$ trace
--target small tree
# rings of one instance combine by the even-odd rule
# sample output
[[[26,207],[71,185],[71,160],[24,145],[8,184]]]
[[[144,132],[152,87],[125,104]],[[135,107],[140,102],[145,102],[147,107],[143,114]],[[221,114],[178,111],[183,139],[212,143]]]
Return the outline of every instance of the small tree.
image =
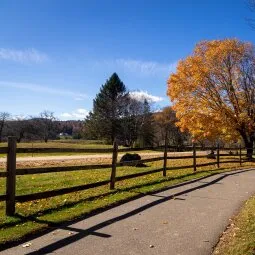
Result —
[[[16,118],[8,123],[8,132],[6,133],[16,136],[17,140],[17,141],[19,144],[22,140],[30,135],[31,135],[32,129],[31,123],[30,120],[22,118],[16,117],[18,118]]]
[[[140,101],[130,97],[127,105],[126,106],[124,118],[122,118],[123,139],[125,142],[125,144],[132,147],[137,140],[139,135],[140,135],[142,126],[144,121],[144,115],[143,117],[144,111],[144,103]]]
[[[54,137],[54,133],[55,135],[57,130],[56,123],[56,119],[53,112],[45,110],[46,111],[41,112],[40,115],[39,120],[38,118],[40,128],[41,128],[42,135],[45,142],[46,143],[47,143],[50,137]]]
[[[7,112],[0,112],[0,142],[2,142],[3,138],[3,131],[6,124],[6,121],[11,118],[10,117],[11,115]]]
[[[186,132],[181,132],[181,130],[176,126],[177,120],[175,111],[170,107],[164,107],[161,112],[156,113],[154,117],[155,119],[155,123],[158,128],[158,129],[161,134],[161,139],[164,140],[168,140],[169,143],[170,141],[172,145],[178,146],[179,149],[182,149],[184,145],[184,142],[188,140],[189,134]]]
[[[143,105],[142,121],[140,129],[138,133],[138,140],[139,142],[141,147],[146,147],[153,146],[154,140],[154,121],[153,116],[151,111],[150,106],[147,100],[145,98]]]

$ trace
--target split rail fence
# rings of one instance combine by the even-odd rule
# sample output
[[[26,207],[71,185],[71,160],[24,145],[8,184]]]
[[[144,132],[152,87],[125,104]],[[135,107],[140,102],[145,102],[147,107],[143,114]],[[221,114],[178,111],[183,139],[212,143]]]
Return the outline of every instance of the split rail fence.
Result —
[[[95,150],[87,149],[71,149],[67,148],[63,149],[55,148],[43,148],[34,149],[34,152],[47,152],[45,153],[54,152],[92,152],[103,153],[107,152],[112,153],[112,164],[100,164],[73,166],[49,167],[28,168],[16,169],[16,153],[27,153],[31,152],[31,149],[19,148],[16,147],[16,137],[8,137],[8,147],[0,148],[0,153],[7,153],[7,157],[6,172],[0,172],[0,178],[6,178],[6,194],[0,196],[0,201],[6,201],[6,216],[13,216],[15,213],[15,202],[24,202],[52,197],[94,188],[108,184],[110,189],[114,189],[116,182],[160,172],[165,177],[168,170],[187,169],[192,168],[195,173],[198,167],[215,165],[219,168],[221,163],[228,163],[235,162],[241,165],[244,161],[242,158],[242,148],[224,148],[223,151],[231,150],[235,150],[239,157],[240,158],[234,158],[230,160],[221,162],[221,157],[230,155],[229,153],[225,153],[220,154],[220,148],[216,147],[216,161],[202,164],[197,164],[197,158],[207,158],[207,155],[197,155],[197,150],[199,149],[195,144],[188,148],[192,151],[191,155],[181,156],[168,156],[168,151],[175,148],[174,146],[167,146],[167,144],[162,147],[153,148],[155,150],[161,150],[164,156],[125,162],[129,165],[135,165],[139,163],[145,163],[159,161],[163,161],[162,168],[121,176],[117,176],[116,173],[117,168],[126,164],[117,162],[118,152],[123,152],[147,150],[152,148],[126,149],[118,149],[118,144],[115,142],[112,149],[99,149]],[[25,175],[62,172],[69,171],[104,169],[111,169],[110,179],[97,182],[72,187],[68,187],[47,191],[23,195],[15,195],[16,187],[16,176],[21,175]],[[176,160],[177,159],[193,159],[193,163],[192,165],[173,167],[167,167],[167,160]]]

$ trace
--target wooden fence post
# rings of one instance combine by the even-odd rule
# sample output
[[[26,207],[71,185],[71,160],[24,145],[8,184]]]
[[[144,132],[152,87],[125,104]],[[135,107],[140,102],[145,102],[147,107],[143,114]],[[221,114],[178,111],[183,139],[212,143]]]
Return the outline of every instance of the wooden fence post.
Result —
[[[112,162],[112,169],[110,183],[110,188],[111,190],[115,188],[115,183],[116,171],[116,167],[118,152],[118,145],[116,141],[114,141],[113,147]]]
[[[239,148],[239,161],[241,167],[242,164],[242,148],[240,143]]]
[[[220,153],[219,142],[217,145],[217,167],[220,168]]]
[[[163,170],[163,175],[165,178],[166,174],[167,162],[167,150],[168,144],[167,139],[168,141],[167,136],[167,130],[166,132],[165,139],[164,154]]]
[[[8,144],[7,163],[7,170],[6,189],[6,215],[9,216],[13,216],[15,213],[15,200],[16,180],[16,137],[8,137]]]
[[[196,171],[196,145],[197,144],[193,143],[193,167],[195,173]]]

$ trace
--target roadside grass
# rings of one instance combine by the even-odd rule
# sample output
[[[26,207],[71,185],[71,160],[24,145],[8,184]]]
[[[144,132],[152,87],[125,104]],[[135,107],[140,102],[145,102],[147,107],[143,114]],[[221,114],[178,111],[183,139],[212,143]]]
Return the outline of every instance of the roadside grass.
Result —
[[[219,242],[214,251],[213,255],[230,255],[228,254],[235,255],[255,255],[255,196],[254,196],[248,200],[242,208],[238,215],[233,218],[230,225],[226,231],[222,236]]]
[[[180,169],[167,172],[167,177],[162,177],[162,172],[147,175],[135,178],[116,182],[116,190],[109,190],[109,185],[83,191],[75,192],[68,194],[50,198],[21,203],[16,203],[16,213],[15,217],[5,217],[5,202],[0,202],[0,243],[3,243],[21,238],[28,234],[44,229],[55,224],[62,223],[83,216],[100,208],[104,208],[149,192],[161,190],[166,187],[196,178],[212,175],[212,174],[236,168],[240,168],[239,163],[222,163],[219,170],[215,165],[204,167],[198,167],[195,174],[192,169],[183,170],[181,166],[192,165],[192,159],[182,159],[180,160],[168,160],[168,167],[178,166]],[[104,180],[109,180],[111,169],[91,170],[80,171],[77,168],[77,171],[31,175],[17,176],[17,184],[16,189],[17,195],[33,193],[96,182]],[[117,176],[121,176],[146,171],[162,168],[163,162],[158,160],[157,162],[148,163],[147,167],[139,168],[126,166],[117,168]],[[0,194],[5,194],[5,178],[0,178]],[[215,160],[205,159],[197,159],[197,164],[215,162]],[[242,165],[242,167],[247,167],[254,164],[247,162]],[[43,162],[45,167],[48,162]]]

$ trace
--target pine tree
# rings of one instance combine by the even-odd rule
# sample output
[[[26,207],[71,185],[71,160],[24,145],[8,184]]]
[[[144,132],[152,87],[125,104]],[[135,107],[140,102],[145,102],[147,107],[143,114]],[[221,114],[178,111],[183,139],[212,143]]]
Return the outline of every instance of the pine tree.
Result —
[[[100,91],[96,96],[93,102],[93,111],[90,113],[89,118],[86,119],[85,127],[89,130],[93,130],[93,133],[96,134],[97,138],[105,139],[108,141],[113,142],[121,133],[121,117],[124,115],[126,103],[128,99],[128,93],[126,92],[126,88],[124,84],[120,79],[116,73],[112,73],[114,74],[107,80],[105,84],[101,86]]]

